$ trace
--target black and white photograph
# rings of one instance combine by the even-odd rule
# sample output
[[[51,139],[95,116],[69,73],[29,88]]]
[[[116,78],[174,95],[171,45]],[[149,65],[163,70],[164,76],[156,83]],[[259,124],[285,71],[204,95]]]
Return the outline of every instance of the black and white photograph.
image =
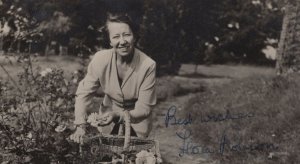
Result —
[[[300,0],[294,0],[0,0],[0,164],[7,164],[296,164],[300,163],[300,28]]]

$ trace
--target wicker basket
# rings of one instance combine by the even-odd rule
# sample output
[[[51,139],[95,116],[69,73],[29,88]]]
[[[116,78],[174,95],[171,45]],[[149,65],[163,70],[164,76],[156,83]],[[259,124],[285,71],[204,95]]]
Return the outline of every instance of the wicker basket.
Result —
[[[125,110],[124,112],[125,130],[125,136],[121,136],[122,132],[122,127],[119,131],[119,135],[105,135],[101,134],[94,136],[86,138],[83,145],[82,144],[80,148],[82,153],[81,153],[83,158],[86,159],[92,163],[109,163],[109,160],[114,156],[121,156],[123,161],[122,163],[127,163],[129,157],[134,156],[138,153],[143,150],[147,150],[152,152],[156,157],[161,158],[158,141],[149,139],[145,139],[137,137],[130,136],[130,126],[131,124],[130,119],[129,112]],[[107,162],[102,162],[107,160]]]

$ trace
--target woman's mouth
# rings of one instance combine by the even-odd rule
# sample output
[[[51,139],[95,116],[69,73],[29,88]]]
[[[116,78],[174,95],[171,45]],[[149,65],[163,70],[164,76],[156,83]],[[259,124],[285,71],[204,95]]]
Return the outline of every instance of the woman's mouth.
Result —
[[[127,51],[128,49],[128,47],[119,47],[118,49],[122,51]]]

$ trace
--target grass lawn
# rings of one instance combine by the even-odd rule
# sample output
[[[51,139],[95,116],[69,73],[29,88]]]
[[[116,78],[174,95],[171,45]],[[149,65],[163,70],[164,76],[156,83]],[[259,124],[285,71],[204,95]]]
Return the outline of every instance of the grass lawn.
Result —
[[[183,64],[179,72],[179,75],[191,77],[213,78],[235,78],[233,79],[239,78],[243,78],[255,75],[275,75],[275,71],[274,68],[270,67],[257,66],[245,65],[199,65],[197,68],[197,75],[196,76],[193,74],[195,69],[195,65],[187,64]]]
[[[194,65],[183,64],[178,76],[170,76],[160,77],[157,81],[157,93],[159,101],[166,101],[172,97],[194,93],[194,96],[186,98],[188,102],[180,112],[181,117],[190,114],[193,119],[192,125],[188,129],[192,134],[188,138],[191,143],[187,148],[187,152],[193,155],[197,155],[201,153],[208,154],[213,161],[223,163],[298,163],[300,159],[298,154],[300,153],[299,125],[300,111],[299,113],[300,100],[299,102],[300,93],[299,74],[294,74],[287,76],[276,76],[274,69],[269,67],[261,67],[238,65],[216,65],[206,66],[202,65],[198,66],[197,72],[194,74]],[[49,57],[38,57],[34,59],[34,68],[40,67],[41,71],[47,68],[60,68],[64,70],[64,75],[67,77],[71,76],[71,73],[79,69],[87,69],[82,64],[81,59],[68,56],[53,56]],[[0,56],[0,62],[14,79],[17,79],[17,74],[23,70],[22,63],[18,63],[12,56],[9,60]],[[0,69],[0,78],[5,79],[7,76],[3,69]]]
[[[194,145],[190,148],[192,153],[193,146],[202,146],[195,148],[195,154],[202,153],[210,155],[212,159],[221,163],[247,163],[255,164],[278,163],[299,163],[300,159],[299,155],[300,151],[299,124],[300,126],[300,100],[299,102],[300,94],[300,74],[292,74],[287,76],[280,76],[268,75],[254,76],[233,80],[229,83],[215,87],[198,94],[190,100],[184,111],[185,115],[189,113],[193,116],[193,123],[189,130],[192,134],[191,138],[193,139]],[[206,152],[210,149],[210,153]]]
[[[47,68],[60,68],[64,70],[66,77],[70,76],[70,74],[76,70],[80,69],[83,67],[81,63],[82,63],[82,59],[77,57],[67,56],[51,56],[47,57],[40,56],[36,57],[33,57],[32,60],[33,66],[35,69],[39,66],[41,70],[43,70]],[[23,64],[18,62],[17,61],[15,57],[11,56],[10,57],[0,56],[0,64],[4,66],[12,77],[16,78],[19,72],[20,73],[21,72],[23,68],[22,67]],[[7,75],[4,70],[0,68],[0,78],[5,78],[8,76]]]

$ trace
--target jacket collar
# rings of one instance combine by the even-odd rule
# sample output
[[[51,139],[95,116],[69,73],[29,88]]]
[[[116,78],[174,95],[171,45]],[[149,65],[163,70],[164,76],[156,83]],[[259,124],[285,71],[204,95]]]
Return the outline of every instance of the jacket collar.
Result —
[[[130,64],[129,63],[129,67],[125,74],[125,76],[122,82],[122,84],[119,83],[118,77],[117,66],[116,58],[116,54],[113,50],[113,57],[112,64],[114,71],[115,80],[120,88],[121,90],[124,87],[128,80],[132,75],[137,66],[139,59],[139,50],[135,48],[134,51],[133,59],[132,60]]]

